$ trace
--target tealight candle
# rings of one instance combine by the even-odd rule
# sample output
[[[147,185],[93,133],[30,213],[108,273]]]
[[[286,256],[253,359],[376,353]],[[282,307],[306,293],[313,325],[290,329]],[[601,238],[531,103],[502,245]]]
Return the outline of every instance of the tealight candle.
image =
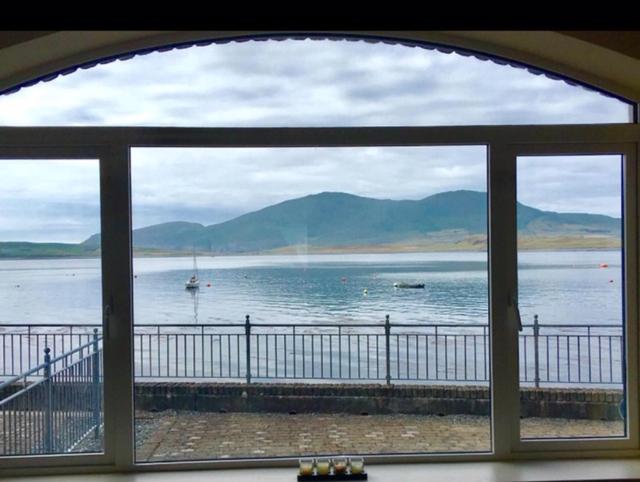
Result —
[[[364,459],[361,457],[351,457],[350,460],[350,466],[351,474],[362,474],[364,471]]]
[[[299,462],[299,474],[303,476],[309,476],[313,475],[313,459],[300,459]]]
[[[347,458],[345,457],[337,457],[333,459],[334,469],[335,473],[338,474],[343,474],[346,472],[347,466]]]
[[[316,460],[316,467],[317,475],[329,475],[330,469],[330,463],[329,459],[320,458]]]

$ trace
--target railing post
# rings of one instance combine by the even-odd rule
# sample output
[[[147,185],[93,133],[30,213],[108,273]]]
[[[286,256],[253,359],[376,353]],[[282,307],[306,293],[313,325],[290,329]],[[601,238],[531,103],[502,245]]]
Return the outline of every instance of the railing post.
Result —
[[[591,361],[592,363],[591,354],[591,326],[587,326],[587,334],[588,352],[588,356],[589,376],[589,383],[593,382],[592,381],[592,372]]]
[[[385,318],[385,333],[386,355],[386,381],[387,385],[391,385],[391,375],[390,352],[390,318],[388,313]]]
[[[535,387],[539,388],[540,384],[539,361],[539,331],[538,316],[536,313],[534,316],[533,334],[534,336],[534,360],[535,374],[534,379]]]
[[[45,347],[44,366],[44,405],[43,409],[44,423],[44,453],[53,453],[53,428],[52,423],[53,419],[52,414],[52,394],[51,367],[50,347]]]
[[[28,360],[27,367],[29,371],[32,367],[31,352],[31,325],[27,325],[27,349],[28,355],[27,353]],[[37,365],[37,360],[36,362],[36,367]],[[4,366],[3,369],[5,368]]]
[[[98,329],[94,327],[93,334],[92,372],[93,398],[92,402],[93,410],[93,416],[94,438],[99,439],[100,413],[101,398],[100,396],[99,361],[98,342]]]
[[[246,383],[250,385],[251,379],[251,374],[250,365],[251,361],[250,352],[250,338],[251,328],[250,319],[250,315],[247,314],[245,320],[245,327],[246,349]]]

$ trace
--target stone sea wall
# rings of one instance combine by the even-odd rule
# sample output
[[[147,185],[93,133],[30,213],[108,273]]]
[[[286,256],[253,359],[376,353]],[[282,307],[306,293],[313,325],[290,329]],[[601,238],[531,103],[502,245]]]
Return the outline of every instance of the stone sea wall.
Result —
[[[212,412],[334,413],[371,414],[401,413],[408,414],[440,415],[466,414],[475,415],[490,415],[490,393],[488,387],[464,386],[355,385],[264,384],[143,382],[135,384],[136,409],[149,411],[182,410]],[[602,420],[620,420],[619,409],[623,391],[618,390],[559,388],[522,388],[521,393],[521,408],[523,417],[539,417]]]

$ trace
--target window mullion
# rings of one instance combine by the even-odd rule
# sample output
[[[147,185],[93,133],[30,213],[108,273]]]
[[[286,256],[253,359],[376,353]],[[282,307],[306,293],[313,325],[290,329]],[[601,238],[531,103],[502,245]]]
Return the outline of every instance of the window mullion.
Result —
[[[102,245],[103,295],[103,312],[105,317],[104,360],[104,381],[105,403],[104,409],[105,429],[105,446],[119,469],[125,469],[133,466],[134,439],[133,434],[133,354],[132,313],[131,216],[129,148],[125,145],[115,145],[105,149],[101,162]]]
[[[490,294],[490,311],[491,343],[493,444],[495,456],[504,457],[510,454],[519,432],[518,406],[518,334],[514,308],[517,301],[516,205],[516,172],[515,155],[503,144],[491,144],[489,149],[488,192]]]

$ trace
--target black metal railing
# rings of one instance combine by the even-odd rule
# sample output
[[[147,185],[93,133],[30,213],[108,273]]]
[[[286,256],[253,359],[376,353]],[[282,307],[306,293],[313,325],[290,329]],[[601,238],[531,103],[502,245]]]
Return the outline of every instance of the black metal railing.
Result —
[[[134,365],[136,378],[171,379],[222,379],[252,381],[292,380],[365,381],[387,383],[403,382],[442,383],[488,383],[490,374],[488,325],[484,324],[413,324],[391,323],[388,316],[381,322],[370,324],[256,324],[247,316],[242,324],[210,324],[136,325],[134,332]],[[536,315],[533,324],[525,324],[520,335],[520,371],[522,384],[574,384],[622,385],[623,329],[620,325],[541,325]],[[34,363],[28,354],[38,351],[44,342],[58,351],[83,342],[94,327],[74,325],[32,326],[0,325],[0,350],[0,375],[11,375],[14,367]]]
[[[534,324],[524,325],[519,337],[520,369],[521,382],[531,383],[538,388],[542,384],[588,384],[621,385],[623,381],[623,365],[624,353],[622,327],[618,325],[573,325],[563,324],[543,325],[539,324],[538,315],[534,315]]]
[[[102,422],[102,355],[101,338],[95,328],[91,341],[72,348],[59,356],[53,356],[50,347],[44,347],[44,362],[0,384],[0,420],[2,436],[0,443],[0,455],[29,455],[72,452],[91,435],[96,442]]]

